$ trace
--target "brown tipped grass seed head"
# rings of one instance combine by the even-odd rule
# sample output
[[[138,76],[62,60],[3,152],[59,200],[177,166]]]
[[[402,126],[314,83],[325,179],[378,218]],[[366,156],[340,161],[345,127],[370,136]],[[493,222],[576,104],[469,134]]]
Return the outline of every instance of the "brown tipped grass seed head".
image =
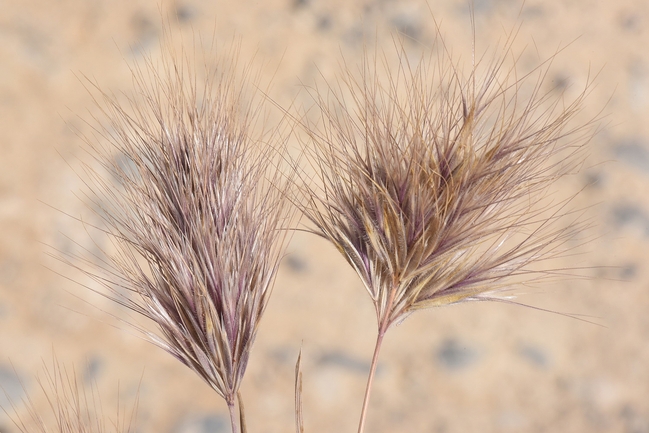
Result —
[[[529,266],[557,253],[575,228],[557,227],[556,220],[565,215],[564,201],[550,208],[538,209],[552,183],[581,164],[583,145],[591,135],[590,125],[575,127],[568,124],[580,110],[586,91],[569,104],[542,91],[544,65],[522,78],[516,78],[515,65],[506,70],[504,56],[484,65],[480,61],[465,79],[456,65],[445,66],[443,58],[434,64],[424,61],[411,66],[404,51],[399,51],[399,69],[384,68],[388,79],[383,79],[375,58],[366,57],[357,79],[349,70],[327,96],[315,94],[322,113],[321,128],[310,127],[311,160],[321,177],[321,185],[303,187],[306,198],[300,208],[316,227],[314,232],[332,242],[358,274],[375,305],[381,332],[414,310],[468,301],[498,300],[498,291],[508,286],[508,277],[537,277],[546,271],[534,271]],[[519,93],[524,85],[531,85],[531,94],[523,101]],[[535,71],[540,79],[529,82]]]
[[[285,225],[292,210],[285,202],[287,183],[275,166],[282,141],[280,132],[258,132],[262,111],[259,99],[250,91],[256,84],[249,68],[240,68],[237,62],[238,51],[234,49],[223,57],[216,70],[208,70],[204,84],[199,85],[184,56],[170,51],[164,53],[160,65],[148,60],[145,66],[133,70],[137,98],[125,104],[104,93],[100,104],[111,124],[102,131],[107,146],[92,145],[108,176],[89,169],[98,208],[117,253],[111,256],[103,272],[89,272],[112,292],[109,296],[117,302],[150,319],[158,326],[158,334],[140,329],[146,336],[195,372],[226,400],[235,424],[234,407],[261,317],[267,304],[286,239]],[[136,295],[124,295],[123,288]]]
[[[389,328],[415,310],[471,301],[513,301],[501,294],[514,283],[529,282],[553,276],[553,271],[534,266],[565,251],[579,224],[556,224],[571,213],[565,209],[569,200],[548,201],[548,189],[558,177],[575,170],[583,160],[583,146],[592,134],[592,123],[575,127],[569,124],[581,109],[588,87],[573,101],[566,104],[562,97],[552,98],[552,89],[543,94],[543,82],[550,60],[519,79],[515,63],[508,68],[505,61],[512,49],[508,43],[500,56],[480,59],[464,77],[459,66],[443,58],[411,64],[403,44],[397,42],[398,67],[393,69],[386,55],[383,59],[366,55],[358,73],[348,68],[340,79],[325,92],[313,92],[321,113],[320,126],[306,125],[310,162],[320,176],[320,183],[304,182],[301,209],[315,227],[313,232],[332,242],[361,279],[374,304],[377,317],[378,335],[358,431],[362,433],[369,396],[383,336]]]

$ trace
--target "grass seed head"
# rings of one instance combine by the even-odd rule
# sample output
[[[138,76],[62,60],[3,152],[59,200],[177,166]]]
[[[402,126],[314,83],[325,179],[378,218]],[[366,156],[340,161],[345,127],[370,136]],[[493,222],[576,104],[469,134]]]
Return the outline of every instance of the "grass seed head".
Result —
[[[237,63],[239,53],[237,47],[222,57],[215,69],[207,68],[201,82],[186,55],[177,53],[168,42],[159,62],[150,61],[132,71],[136,95],[125,101],[102,92],[98,102],[110,124],[99,132],[101,139],[90,140],[98,160],[109,176],[88,169],[95,198],[94,203],[106,225],[106,232],[117,252],[104,261],[102,271],[89,273],[112,291],[109,296],[117,302],[150,319],[157,325],[159,333],[144,331],[149,338],[194,371],[231,405],[235,400],[262,314],[267,304],[286,238],[285,226],[289,211],[284,202],[287,182],[282,179],[276,165],[281,132],[263,130],[261,100],[251,90],[258,80],[251,73],[250,66],[242,68]]]
[[[322,113],[320,126],[307,125],[313,166],[320,175],[320,187],[310,183],[302,188],[306,198],[301,210],[312,221],[318,234],[332,242],[358,274],[375,304],[380,332],[415,310],[474,300],[498,300],[498,292],[513,283],[547,277],[552,271],[534,269],[534,265],[563,251],[575,227],[556,223],[567,214],[565,201],[553,202],[547,191],[557,178],[574,170],[583,160],[583,145],[592,134],[592,123],[573,126],[573,120],[579,112],[589,87],[571,102],[542,88],[552,58],[524,76],[517,75],[516,61],[509,67],[505,58],[511,55],[511,42],[495,57],[476,60],[468,74],[446,57],[411,63],[403,45],[396,43],[399,65],[395,70],[388,59],[366,55],[358,73],[348,68],[339,81],[325,92],[314,90],[314,98]]]

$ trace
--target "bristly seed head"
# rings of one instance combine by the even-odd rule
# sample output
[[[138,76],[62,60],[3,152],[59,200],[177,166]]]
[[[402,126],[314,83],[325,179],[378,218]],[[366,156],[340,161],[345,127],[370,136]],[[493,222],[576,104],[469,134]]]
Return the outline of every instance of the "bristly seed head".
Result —
[[[247,68],[237,67],[238,49],[221,58],[217,70],[208,70],[204,83],[200,85],[185,56],[176,54],[168,42],[159,65],[149,59],[144,67],[133,69],[133,75],[137,96],[124,104],[102,92],[100,106],[111,123],[100,132],[103,140],[88,140],[97,153],[97,159],[119,184],[91,169],[97,206],[107,226],[107,233],[118,252],[105,263],[103,271],[89,273],[111,290],[111,298],[153,321],[159,327],[160,335],[141,330],[152,340],[194,371],[232,405],[237,394],[261,316],[267,304],[286,239],[285,227],[290,209],[285,203],[287,182],[280,175],[276,165],[283,133],[277,131],[258,131],[262,103],[250,91],[256,80]],[[123,295],[123,289],[133,292],[135,297]]]
[[[135,420],[137,413],[137,397],[127,416],[123,416],[123,410],[117,409],[115,419],[104,419],[104,410],[102,406],[102,401],[95,384],[91,384],[91,389],[87,390],[74,368],[69,369],[61,365],[55,356],[50,367],[43,362],[44,377],[37,377],[36,382],[42,393],[41,399],[29,394],[22,401],[24,408],[20,409],[17,402],[10,401],[12,411],[2,408],[15,425],[20,433],[133,433],[136,429]],[[21,416],[20,412],[27,412]],[[42,411],[43,407],[48,410]]]
[[[547,189],[558,177],[573,170],[583,159],[581,149],[592,133],[592,122],[572,128],[570,123],[580,109],[588,88],[570,104],[541,91],[549,60],[537,68],[538,80],[530,80],[534,73],[517,78],[515,64],[507,70],[504,59],[511,51],[510,41],[501,55],[490,60],[483,77],[479,77],[485,58],[474,65],[468,77],[464,78],[459,67],[445,62],[410,64],[402,44],[398,49],[399,69],[390,69],[388,59],[382,62],[388,78],[384,81],[376,58],[365,57],[358,79],[349,69],[335,87],[331,85],[325,95],[316,89],[314,98],[322,113],[322,127],[306,126],[312,146],[310,159],[321,178],[321,186],[303,185],[305,200],[301,210],[315,224],[315,232],[333,243],[360,277],[375,304],[381,334],[413,310],[474,300],[498,300],[497,293],[515,280],[526,281],[550,275],[529,266],[560,253],[574,228],[554,224],[565,212],[565,201],[548,205]],[[525,101],[521,95],[526,90],[530,92]]]

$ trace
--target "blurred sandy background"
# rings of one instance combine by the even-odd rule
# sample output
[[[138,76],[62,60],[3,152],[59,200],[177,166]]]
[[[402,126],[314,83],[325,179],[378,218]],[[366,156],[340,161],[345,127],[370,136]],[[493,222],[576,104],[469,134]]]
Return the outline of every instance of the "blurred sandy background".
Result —
[[[47,269],[58,266],[44,254],[48,245],[61,250],[72,248],[67,236],[92,245],[70,215],[92,218],[77,195],[83,186],[73,169],[85,146],[69,127],[84,131],[94,104],[77,77],[85,74],[110,92],[130,91],[129,65],[141,59],[130,48],[134,46],[155,57],[161,32],[161,15],[172,17],[171,29],[176,38],[200,34],[226,41],[236,35],[242,38],[242,59],[256,58],[270,66],[264,71],[267,79],[277,70],[271,97],[283,104],[294,99],[303,106],[311,103],[300,83],[310,84],[320,75],[333,80],[341,54],[350,60],[359,57],[366,38],[390,49],[391,33],[401,32],[421,43],[406,42],[408,52],[418,56],[434,39],[434,14],[452,51],[466,59],[470,54],[470,20],[466,1],[413,1],[273,0],[165,1],[161,9],[155,1],[61,0],[54,1],[0,0],[0,384],[12,399],[21,400],[25,389],[42,405],[35,377],[54,351],[63,365],[74,365],[85,383],[96,382],[107,416],[114,415],[118,386],[123,404],[130,405],[139,387],[138,432],[209,433],[229,432],[226,406],[197,376],[161,350],[113,326],[109,314],[122,315],[122,310]],[[474,0],[479,50],[494,46],[519,19],[524,23],[515,47],[528,46],[523,62],[535,62],[536,47],[542,57],[575,40],[554,62],[546,87],[567,88],[567,97],[576,96],[590,74],[601,70],[583,117],[588,119],[603,108],[607,117],[600,133],[590,142],[587,168],[561,185],[572,191],[586,187],[575,205],[595,207],[588,213],[595,223],[587,253],[569,263],[573,266],[598,267],[588,273],[594,278],[544,286],[540,293],[520,300],[545,308],[593,316],[605,328],[540,311],[493,304],[468,304],[418,313],[390,332],[384,344],[369,415],[368,432],[649,432],[649,274],[645,268],[649,245],[649,3],[639,0],[527,1],[523,8],[518,0]],[[357,277],[333,248],[312,236],[297,234],[293,239],[255,345],[243,388],[250,433],[293,432],[293,369],[301,343],[304,350],[304,385],[307,432],[355,432],[375,335],[374,309]],[[0,433],[17,431],[5,415],[0,414]]]

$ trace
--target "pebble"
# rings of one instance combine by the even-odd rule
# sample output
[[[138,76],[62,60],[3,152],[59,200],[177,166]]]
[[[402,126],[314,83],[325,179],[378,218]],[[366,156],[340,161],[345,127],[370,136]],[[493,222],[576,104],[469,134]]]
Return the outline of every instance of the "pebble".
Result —
[[[11,411],[11,404],[19,404],[21,400],[25,397],[25,390],[23,386],[24,381],[21,382],[21,380],[17,375],[12,366],[0,365],[0,407]]]
[[[619,228],[631,226],[640,227],[643,231],[645,237],[649,237],[649,217],[644,210],[637,206],[629,204],[618,204],[612,208],[612,216],[614,225]]]
[[[467,345],[454,339],[446,339],[438,349],[436,353],[436,357],[440,364],[451,370],[461,370],[466,368],[475,363],[478,359],[478,354],[477,350],[467,347]]]
[[[521,344],[518,349],[518,352],[521,357],[529,363],[535,366],[541,368],[546,368],[549,364],[549,359],[546,353],[541,348],[527,344]]]
[[[225,433],[230,431],[230,424],[228,419],[220,415],[199,415],[186,418],[179,423],[176,428],[173,428],[169,433]]]
[[[96,382],[103,368],[104,363],[101,357],[93,356],[88,361],[84,369],[82,377],[85,384],[89,386]]]
[[[649,173],[649,150],[644,142],[638,139],[631,139],[627,140],[623,140],[615,145],[613,151],[615,157],[620,161],[639,169],[644,172]]]
[[[326,352],[319,358],[318,363],[320,364],[338,367],[351,372],[363,374],[368,374],[371,364],[370,362],[358,359],[339,351],[333,351],[331,352]],[[380,366],[377,367],[377,375]]]
[[[306,261],[300,257],[294,254],[290,254],[292,255],[287,256],[285,260],[286,264],[290,270],[296,273],[302,273],[308,270],[308,266]]]

